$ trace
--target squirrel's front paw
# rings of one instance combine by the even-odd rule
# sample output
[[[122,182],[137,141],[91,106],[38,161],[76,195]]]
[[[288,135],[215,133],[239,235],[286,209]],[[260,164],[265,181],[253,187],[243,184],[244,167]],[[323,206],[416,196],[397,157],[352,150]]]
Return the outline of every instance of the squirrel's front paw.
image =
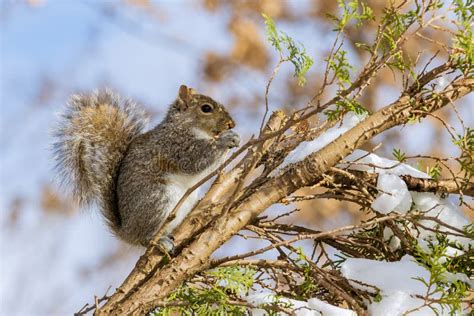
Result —
[[[229,130],[222,133],[219,138],[219,143],[223,146],[229,148],[238,147],[240,142],[240,138],[238,134],[233,131]]]

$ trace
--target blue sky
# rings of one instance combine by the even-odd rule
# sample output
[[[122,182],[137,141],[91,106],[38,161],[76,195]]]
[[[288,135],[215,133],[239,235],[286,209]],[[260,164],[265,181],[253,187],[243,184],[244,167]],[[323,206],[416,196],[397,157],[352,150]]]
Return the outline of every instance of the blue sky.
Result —
[[[230,40],[222,33],[224,20],[218,15],[210,15],[192,5],[184,6],[171,1],[161,4],[173,21],[155,24],[155,29],[145,23],[144,31],[138,30],[133,32],[106,19],[93,2],[58,0],[36,7],[3,3],[4,11],[1,28],[1,64],[0,171],[1,275],[0,295],[2,299],[0,311],[9,315],[22,315],[34,313],[39,315],[70,314],[78,309],[95,294],[104,292],[109,285],[117,284],[127,273],[138,255],[137,251],[118,243],[110,234],[97,214],[93,212],[78,212],[71,214],[43,214],[40,205],[43,185],[56,185],[50,148],[52,130],[58,113],[72,92],[87,91],[107,86],[147,104],[159,117],[174,98],[181,83],[199,87],[198,69],[200,52],[210,47],[209,41],[219,49],[224,49],[230,45]],[[139,10],[122,13],[133,21],[146,21]],[[22,207],[17,219],[11,223],[13,202],[20,200]],[[193,30],[193,39],[183,36],[185,30]],[[119,257],[107,266],[103,264],[111,257]],[[169,39],[183,35],[182,43]],[[215,38],[207,36],[212,31]]]

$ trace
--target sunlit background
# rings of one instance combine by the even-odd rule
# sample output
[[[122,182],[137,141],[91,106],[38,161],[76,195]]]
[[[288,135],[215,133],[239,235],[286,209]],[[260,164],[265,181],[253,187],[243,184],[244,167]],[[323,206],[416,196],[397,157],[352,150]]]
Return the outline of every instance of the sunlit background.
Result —
[[[264,110],[263,91],[278,58],[265,38],[262,12],[277,20],[278,27],[305,45],[308,53],[315,61],[304,87],[299,87],[292,75],[291,65],[284,65],[270,92],[271,109],[290,109],[300,107],[315,93],[324,70],[324,60],[334,39],[333,26],[326,13],[337,14],[336,1],[283,0],[237,1],[226,0],[166,1],[136,0],[119,1],[25,0],[12,1],[2,0],[0,14],[1,36],[0,197],[1,252],[0,315],[70,315],[111,287],[116,288],[131,269],[143,249],[134,249],[114,239],[96,211],[80,209],[65,191],[58,188],[50,150],[52,129],[56,120],[56,113],[62,109],[70,94],[108,87],[143,104],[153,116],[153,123],[158,122],[176,95],[180,84],[186,84],[218,100],[227,106],[237,122],[236,130],[246,139],[258,131]],[[457,154],[456,148],[450,145],[450,137],[436,120],[427,120],[422,124],[398,128],[382,135],[364,148],[369,150],[382,142],[377,154],[391,158],[394,146],[410,155],[425,154],[452,156]],[[345,203],[329,201],[300,203],[302,211],[288,221],[321,228],[333,227],[360,220],[364,216],[354,207]],[[399,96],[400,79],[387,69],[374,82],[361,99],[367,108],[374,110],[386,105]],[[356,70],[368,57],[353,47],[355,41],[369,41],[377,25],[369,23],[358,29],[349,28],[347,46],[349,57]],[[405,45],[406,54],[414,56],[422,48],[422,59],[427,60],[435,51],[431,43],[418,40]],[[471,95],[460,102],[459,110],[466,123],[472,126],[474,120],[468,105],[474,102]],[[448,110],[439,114],[456,127],[459,123]],[[233,252],[250,246],[235,239],[231,242]],[[377,12],[385,1],[370,1]],[[441,51],[434,64],[441,62],[445,57]],[[229,248],[227,244],[218,254],[225,254]],[[416,166],[424,170],[429,164]],[[448,37],[438,40],[450,42]]]

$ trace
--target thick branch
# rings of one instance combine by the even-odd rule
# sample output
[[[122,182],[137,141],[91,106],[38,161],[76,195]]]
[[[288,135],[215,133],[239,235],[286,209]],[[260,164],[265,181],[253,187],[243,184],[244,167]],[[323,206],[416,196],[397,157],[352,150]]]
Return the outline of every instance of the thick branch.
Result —
[[[471,92],[474,87],[474,79],[459,79],[439,95],[424,99],[420,96],[403,96],[399,100],[375,113],[343,135],[319,151],[312,154],[304,160],[293,165],[285,172],[279,176],[270,179],[214,222],[172,261],[148,280],[134,293],[120,304],[113,312],[118,314],[143,313],[152,308],[154,303],[163,299],[192,275],[205,269],[209,266],[209,258],[212,253],[235,234],[270,206],[301,187],[310,185],[319,177],[346,156],[376,135],[394,126],[407,123],[413,112],[422,106],[424,111],[428,113],[435,111],[449,103]],[[192,227],[187,228],[193,232]]]

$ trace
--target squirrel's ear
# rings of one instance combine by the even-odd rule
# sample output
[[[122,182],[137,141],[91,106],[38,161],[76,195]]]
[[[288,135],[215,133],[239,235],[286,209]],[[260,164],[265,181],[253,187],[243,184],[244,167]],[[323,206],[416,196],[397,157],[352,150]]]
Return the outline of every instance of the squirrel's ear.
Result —
[[[190,102],[192,98],[192,95],[196,93],[195,89],[189,88],[185,85],[181,85],[179,89],[179,91],[177,101],[178,108],[181,110],[185,110],[190,106]]]

